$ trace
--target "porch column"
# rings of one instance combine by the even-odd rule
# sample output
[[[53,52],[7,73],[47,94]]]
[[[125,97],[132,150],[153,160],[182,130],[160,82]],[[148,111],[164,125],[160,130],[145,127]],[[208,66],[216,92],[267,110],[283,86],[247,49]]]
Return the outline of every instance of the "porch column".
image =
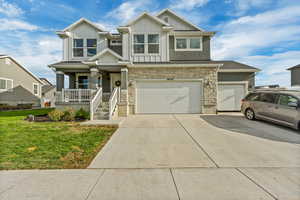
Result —
[[[122,68],[121,71],[121,89],[126,90],[127,90],[128,86],[128,69],[126,68]]]
[[[99,76],[98,71],[98,69],[96,68],[91,68],[90,71],[90,75],[89,88],[92,89],[97,89],[98,81],[98,74]]]
[[[128,69],[126,68],[122,68],[121,71],[121,88],[120,97],[120,101],[118,105],[119,116],[128,116],[129,112],[128,95]]]
[[[61,71],[56,71],[56,90],[58,91],[62,91],[62,90],[64,87],[64,73]]]
[[[69,73],[69,88],[71,89],[75,89],[76,87],[76,80],[75,73],[71,73],[70,75]]]

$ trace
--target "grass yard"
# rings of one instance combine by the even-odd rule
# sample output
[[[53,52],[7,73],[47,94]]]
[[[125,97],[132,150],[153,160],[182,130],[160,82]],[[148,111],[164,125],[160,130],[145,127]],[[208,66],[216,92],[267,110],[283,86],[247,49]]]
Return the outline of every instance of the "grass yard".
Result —
[[[79,126],[79,123],[73,122],[28,122],[23,120],[27,114],[45,114],[52,110],[42,109],[41,110],[27,111],[21,112],[23,111],[0,112],[0,169],[47,169],[70,168],[86,168],[94,157],[109,139],[116,129],[117,128],[105,127],[100,127],[90,126],[92,127]]]

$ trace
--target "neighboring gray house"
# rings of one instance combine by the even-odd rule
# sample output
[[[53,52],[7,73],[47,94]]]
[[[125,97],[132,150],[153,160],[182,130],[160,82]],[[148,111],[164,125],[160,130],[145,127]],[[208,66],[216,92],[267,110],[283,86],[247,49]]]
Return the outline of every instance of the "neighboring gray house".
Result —
[[[300,86],[300,64],[297,65],[292,67],[287,70],[290,70],[291,72],[291,86]]]
[[[229,111],[240,110],[240,101],[255,84],[255,74],[259,69],[233,61],[211,61],[211,54],[210,41],[216,32],[205,31],[182,18],[168,8],[153,16],[146,12],[124,25],[117,28],[118,34],[113,34],[100,28],[95,24],[83,18],[61,31],[57,31],[57,35],[63,40],[63,61],[49,65],[56,73],[57,87],[57,105],[64,107],[68,106],[83,107],[90,110],[94,119],[106,110],[102,102],[108,101],[108,118],[117,113],[121,116],[126,116],[130,114],[165,113],[215,113],[219,110]],[[64,89],[64,75],[69,76],[69,89]]]
[[[56,86],[53,85],[48,79],[44,78],[38,78],[43,82],[42,91],[41,106],[44,107],[48,106],[53,107],[55,107],[55,98]]]
[[[40,106],[41,91],[41,87],[43,84],[43,82],[14,59],[10,56],[2,55],[0,58],[0,104],[18,105],[19,104],[33,104],[33,106]]]

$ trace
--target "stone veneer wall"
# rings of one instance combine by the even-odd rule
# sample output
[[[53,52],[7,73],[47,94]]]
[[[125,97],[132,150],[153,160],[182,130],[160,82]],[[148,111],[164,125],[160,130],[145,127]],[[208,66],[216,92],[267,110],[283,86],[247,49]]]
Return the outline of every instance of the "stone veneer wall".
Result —
[[[136,95],[135,92],[136,80],[147,79],[161,79],[165,80],[169,78],[180,79],[203,79],[203,85],[204,99],[200,99],[199,101],[202,101],[203,108],[202,109],[203,113],[208,114],[216,114],[217,96],[217,67],[174,67],[172,68],[168,67],[164,67],[146,68],[142,67],[140,68],[129,68],[128,71],[129,86],[128,89],[128,104],[129,114],[135,114],[135,99]]]

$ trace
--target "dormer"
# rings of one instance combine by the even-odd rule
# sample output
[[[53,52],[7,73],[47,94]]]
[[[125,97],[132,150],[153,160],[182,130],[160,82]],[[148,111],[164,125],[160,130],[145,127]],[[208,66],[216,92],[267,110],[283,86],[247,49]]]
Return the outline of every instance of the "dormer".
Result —
[[[56,32],[59,37],[63,40],[63,60],[67,61],[72,60],[87,60],[103,50],[103,49],[107,48],[107,41],[106,32],[95,24],[84,18],[80,19],[63,30]]]

